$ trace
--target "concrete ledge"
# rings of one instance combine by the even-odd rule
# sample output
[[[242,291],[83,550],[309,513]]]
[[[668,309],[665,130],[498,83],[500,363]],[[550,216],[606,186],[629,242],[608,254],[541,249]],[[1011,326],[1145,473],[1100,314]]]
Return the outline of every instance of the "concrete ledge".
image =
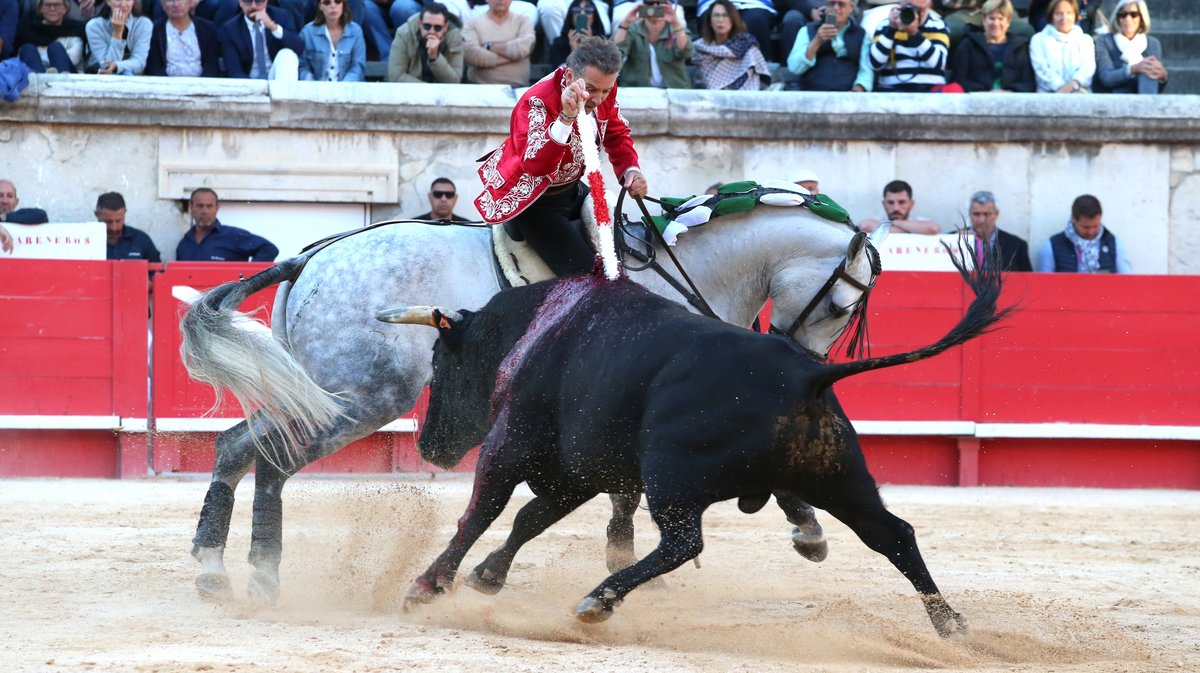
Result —
[[[997,142],[1029,141],[1079,144],[1200,142],[1200,96],[1062,96],[1046,94],[975,94],[971,95],[738,92],[622,88],[620,103],[641,137],[779,139],[872,141]],[[309,129],[331,131],[502,134],[508,130],[508,114],[520,92],[504,86],[375,83],[262,82],[246,80],[65,75],[35,75],[19,102],[0,106],[0,121],[173,127]]]

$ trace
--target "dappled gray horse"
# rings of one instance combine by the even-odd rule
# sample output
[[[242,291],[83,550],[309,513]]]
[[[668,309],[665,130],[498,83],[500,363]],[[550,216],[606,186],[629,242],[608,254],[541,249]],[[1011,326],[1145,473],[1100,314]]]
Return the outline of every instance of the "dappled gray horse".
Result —
[[[282,488],[289,477],[304,466],[370,434],[411,410],[431,375],[431,352],[436,332],[415,326],[384,330],[374,317],[378,307],[413,304],[480,307],[499,290],[488,229],[403,222],[366,230],[284,261],[250,278],[214,287],[190,308],[181,323],[183,359],[194,379],[234,393],[249,418],[216,437],[216,464],[197,527],[192,554],[203,567],[195,583],[203,596],[227,600],[233,596],[223,559],[237,484],[253,466],[256,470],[250,562],[255,568],[249,588],[252,599],[274,603],[279,593],[278,568],[282,551]],[[794,331],[793,339],[819,357],[825,357],[853,316],[878,270],[878,258],[855,226],[826,220],[800,208],[759,206],[746,213],[717,218],[684,234],[674,252],[718,317],[735,325],[750,326],[766,299],[773,299],[772,326]],[[618,503],[609,534],[621,539],[609,555],[609,566],[623,567],[633,560],[631,515],[637,501],[629,497]],[[269,332],[236,309],[247,296],[279,283]],[[656,293],[682,302],[680,294],[655,273],[639,272],[631,277]],[[806,504],[781,503],[793,524],[806,523],[792,512]]]

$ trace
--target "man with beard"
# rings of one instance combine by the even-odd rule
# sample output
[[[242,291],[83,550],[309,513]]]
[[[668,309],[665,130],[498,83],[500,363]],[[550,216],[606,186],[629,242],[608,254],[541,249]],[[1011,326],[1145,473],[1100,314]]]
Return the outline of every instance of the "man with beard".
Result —
[[[864,220],[859,226],[863,231],[872,232],[884,221],[890,221],[892,233],[911,233],[936,235],[941,232],[940,226],[930,219],[911,216],[915,204],[912,188],[906,181],[894,180],[884,187],[882,203],[885,213],[882,217]]]

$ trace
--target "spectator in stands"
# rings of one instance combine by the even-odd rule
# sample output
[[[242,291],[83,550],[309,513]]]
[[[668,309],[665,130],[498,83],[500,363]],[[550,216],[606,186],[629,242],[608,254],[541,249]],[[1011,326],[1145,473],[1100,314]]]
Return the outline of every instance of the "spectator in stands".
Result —
[[[351,20],[351,14],[345,0],[320,0],[317,14],[312,22],[304,26],[301,32],[304,48],[300,61],[299,72],[301,80],[329,81],[334,82],[343,81],[360,82],[365,81],[366,47],[363,30]]]
[[[239,261],[266,262],[273,261],[279,252],[276,246],[264,238],[242,229],[222,224],[217,217],[219,202],[216,192],[207,188],[198,188],[191,194],[189,210],[191,214],[193,226],[184,234],[176,249],[176,259],[182,261]]]
[[[809,22],[797,35],[786,65],[791,72],[800,76],[800,89],[810,91],[872,91],[875,74],[872,68],[869,54],[871,42],[853,16],[854,9],[850,0],[827,0],[822,20]],[[824,17],[833,17],[830,24]]]
[[[1030,61],[1030,40],[1007,30],[1013,19],[1013,5],[1011,0],[987,0],[984,5],[983,30],[968,28],[965,36],[955,51],[949,78],[967,91],[1019,91],[1029,95],[1038,88],[1037,79],[1033,77],[1033,67]]]
[[[105,6],[99,11],[99,15],[87,22],[86,33],[90,54],[88,58],[88,71],[100,74],[139,75],[145,70],[153,27],[151,21],[141,15],[141,0],[106,0]]]
[[[531,69],[530,57],[535,41],[533,22],[529,17],[510,11],[511,0],[487,0],[488,10],[468,20],[464,29],[465,59],[468,65],[467,80],[473,83],[507,84],[517,87],[529,86]]]
[[[145,74],[154,76],[191,77],[220,77],[221,46],[216,25],[201,17],[192,15],[193,0],[160,0],[165,12],[163,17],[154,21]]]
[[[806,189],[814,195],[819,193],[819,180],[816,174],[809,170],[803,170],[798,173],[794,183]]]
[[[621,86],[691,89],[692,85],[685,62],[693,56],[694,47],[684,24],[680,21],[672,3],[667,0],[644,0],[635,11],[628,13],[614,34],[613,40],[621,52],[624,64],[620,72],[619,82]]]
[[[771,40],[771,35],[779,20],[773,0],[732,0],[733,6],[738,10],[740,17],[748,32],[755,37],[760,49],[768,61],[776,58]],[[715,0],[699,0],[696,9],[697,16],[702,16],[708,13]],[[680,26],[684,25],[681,20]]]
[[[218,28],[231,19],[241,14],[238,0],[192,0],[190,12],[194,16],[205,19]],[[145,4],[144,10],[154,23],[168,15],[163,5],[153,0],[143,0]],[[284,0],[279,3],[283,8],[288,9],[291,2],[307,3],[312,0]]]
[[[285,10],[268,6],[265,0],[239,0],[242,13],[219,27],[218,35],[222,46],[225,71],[229,77],[291,81],[298,79],[299,57],[304,48],[304,43],[296,31],[290,16]]]
[[[779,15],[780,52],[779,57],[785,60],[792,53],[797,35],[802,28],[812,21],[821,22],[826,14],[826,0],[773,0],[773,4]],[[852,0],[850,4],[852,13],[856,3]]]
[[[927,92],[946,84],[945,72],[949,48],[949,36],[941,19],[930,13],[930,0],[912,0],[904,6],[891,7],[888,21],[876,28],[869,53],[870,65],[877,74],[876,91]]]
[[[1117,273],[1126,274],[1134,272],[1126,251],[1114,234],[1103,226],[1101,205],[1097,198],[1091,195],[1081,195],[1073,202],[1070,220],[1063,231],[1051,237],[1041,248],[1038,259],[1037,272]]]
[[[1109,24],[1109,33],[1097,37],[1095,41],[1096,59],[1096,74],[1093,82],[1095,91],[1099,93],[1124,93],[1157,94],[1166,88],[1168,74],[1162,62],[1162,46],[1158,39],[1148,35],[1150,27],[1150,17],[1147,5],[1143,0],[1119,0],[1112,20]]]
[[[1079,11],[1077,0],[1055,0],[1048,11],[1051,22],[1030,39],[1030,54],[1039,92],[1076,93],[1087,93],[1092,84],[1095,67],[1095,47],[1092,39],[1076,23]]]
[[[567,57],[582,39],[595,35],[600,36],[608,35],[602,20],[602,11],[594,0],[572,0],[567,12],[565,21],[559,20],[561,27],[549,48],[547,62],[556,68],[564,63]],[[539,12],[542,7],[539,2]]]
[[[47,214],[44,210],[37,208],[18,208],[20,202],[14,183],[6,179],[0,179],[0,222],[9,222],[17,224],[43,224],[49,221]]]
[[[629,14],[635,12],[640,6],[637,0],[616,0],[612,10],[612,18],[610,30],[611,37],[615,37],[615,32],[620,25]],[[687,17],[683,5],[679,3],[675,4],[675,12],[683,25],[687,25]],[[548,0],[539,0],[539,7],[542,2],[546,2]],[[552,2],[556,0],[549,0]]]
[[[1036,91],[1037,85],[1030,60],[1028,39],[1009,32],[1014,10],[1010,0],[989,0],[982,6],[985,13],[982,30],[970,28],[954,53],[951,68],[951,80],[959,84],[966,92],[984,92],[997,91],[1030,93]]]
[[[864,220],[859,225],[862,230],[872,232],[883,222],[890,221],[892,233],[911,233],[931,235],[938,235],[941,230],[939,225],[930,219],[913,216],[912,211],[915,206],[912,187],[906,182],[901,180],[893,180],[884,186],[882,203],[885,213],[882,217]]]
[[[993,250],[997,250],[1001,269],[1005,271],[1032,271],[1027,243],[1020,238],[998,228],[996,224],[1000,212],[994,194],[987,191],[978,191],[971,196],[969,204],[969,215],[975,239],[976,264],[982,264],[984,260],[983,249],[984,242]]]
[[[0,60],[6,59],[16,53],[15,39],[21,12],[17,0],[0,0]]]
[[[50,69],[59,73],[74,73],[82,71],[86,38],[85,25],[82,21],[69,18],[67,0],[37,0],[36,14],[27,15],[19,26],[17,39],[19,57],[32,72],[45,73]]]
[[[1030,0],[1028,4],[1027,15],[1034,30],[1039,31],[1043,30],[1048,24],[1052,23],[1051,16],[1051,5],[1055,4],[1052,0]],[[1102,0],[1078,0],[1077,9],[1077,22],[1086,34],[1091,34],[1095,32],[1095,22]]]
[[[575,16],[579,6],[591,7],[593,12],[589,17],[589,29],[593,35],[606,36],[611,33],[610,10],[609,4],[601,0],[587,0],[583,3],[578,0],[538,0],[536,6],[538,21],[547,40],[551,41],[552,49],[560,37],[569,38],[569,31],[577,29]],[[547,60],[552,64],[560,64],[565,61],[565,56],[559,61],[555,55]],[[558,36],[551,40],[551,36]],[[554,54],[561,53],[555,50]]]
[[[436,220],[452,222],[467,222],[471,221],[452,212],[458,200],[456,186],[449,178],[439,177],[433,181],[428,197],[431,210],[414,218],[420,220]]]
[[[126,205],[122,195],[116,192],[100,194],[94,211],[96,219],[105,224],[107,237],[106,246],[106,260],[143,260],[153,263],[161,262],[160,253],[148,235],[136,228],[125,225]]]
[[[707,14],[700,16],[702,38],[694,43],[693,63],[697,66],[697,81],[701,88],[717,90],[761,90],[770,85],[771,76],[769,67],[753,35],[747,32],[738,12],[731,0],[714,0]]]
[[[457,22],[446,6],[439,2],[428,2],[418,15],[412,17],[398,29],[390,51],[387,79],[392,82],[457,83],[463,81],[464,39]]]

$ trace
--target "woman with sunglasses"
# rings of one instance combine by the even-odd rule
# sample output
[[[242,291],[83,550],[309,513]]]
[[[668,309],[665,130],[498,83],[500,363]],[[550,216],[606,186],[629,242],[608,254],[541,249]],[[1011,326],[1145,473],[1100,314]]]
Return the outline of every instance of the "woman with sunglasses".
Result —
[[[1113,17],[1109,24],[1109,33],[1096,38],[1096,76],[1094,82],[1094,90],[1099,93],[1122,93],[1157,94],[1165,90],[1168,74],[1162,62],[1163,51],[1159,40],[1149,35],[1150,17],[1145,0],[1118,0]]]
[[[316,17],[302,29],[300,35],[304,43],[304,50],[299,61],[299,79],[307,81],[365,81],[366,45],[362,29],[352,21],[351,11],[344,0],[319,0]]]

